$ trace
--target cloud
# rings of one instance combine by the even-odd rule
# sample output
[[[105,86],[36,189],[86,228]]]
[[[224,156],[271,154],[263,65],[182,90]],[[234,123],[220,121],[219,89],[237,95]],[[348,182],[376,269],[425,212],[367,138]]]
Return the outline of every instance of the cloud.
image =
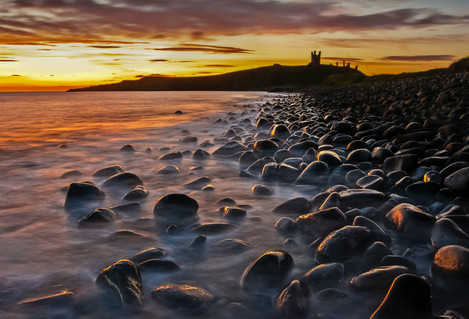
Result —
[[[218,35],[312,33],[340,31],[347,32],[385,30],[405,28],[421,28],[448,25],[469,25],[469,13],[465,12],[449,14],[437,9],[405,7],[406,3],[401,2],[385,9],[377,7],[368,10],[348,9],[339,2],[295,0],[286,1],[272,0],[111,0],[104,1],[90,0],[6,0],[2,4],[4,12],[0,19],[0,40],[17,44],[29,42],[58,43],[62,41],[88,43],[92,39],[97,42],[115,38],[122,39],[159,39],[163,38],[206,39]]]
[[[169,60],[165,59],[152,59],[147,61],[151,62],[169,62]]]
[[[235,67],[235,65],[221,64],[205,64],[207,65],[203,65],[203,67],[208,67],[212,68],[210,67],[217,68],[228,68]]]
[[[221,46],[207,45],[187,43],[188,44],[182,44],[178,46],[172,47],[160,48],[156,48],[153,50],[162,51],[168,51],[191,52],[199,52],[216,53],[222,54],[245,53],[252,53],[253,51],[251,50],[233,47],[225,46]]]
[[[448,61],[452,60],[456,58],[454,55],[415,55],[411,56],[388,56],[381,58],[381,60],[388,61],[400,61],[415,62],[436,61]]]
[[[18,60],[14,59],[0,59],[0,62],[18,62]]]
[[[111,45],[91,45],[87,47],[93,48],[106,49],[110,49],[121,48],[121,46]]]

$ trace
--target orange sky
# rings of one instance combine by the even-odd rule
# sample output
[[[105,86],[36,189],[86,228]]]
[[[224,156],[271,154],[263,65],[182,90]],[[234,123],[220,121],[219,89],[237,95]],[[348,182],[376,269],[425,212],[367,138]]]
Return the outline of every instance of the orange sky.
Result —
[[[184,76],[217,74],[277,63],[288,65],[308,64],[311,50],[322,50],[325,64],[346,60],[366,74],[395,73],[424,70],[447,66],[452,62],[469,55],[468,45],[469,7],[467,0],[401,0],[392,2],[381,0],[354,0],[343,2],[328,0],[118,0],[3,0],[0,10],[0,91],[66,90],[70,88],[113,82],[154,74]]]

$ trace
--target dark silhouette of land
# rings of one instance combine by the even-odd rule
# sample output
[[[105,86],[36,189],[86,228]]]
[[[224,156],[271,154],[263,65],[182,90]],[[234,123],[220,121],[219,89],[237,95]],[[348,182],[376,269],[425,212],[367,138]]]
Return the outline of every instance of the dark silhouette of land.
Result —
[[[72,92],[85,91],[206,91],[214,90],[223,91],[278,91],[299,90],[318,85],[344,85],[362,82],[389,81],[413,77],[421,77],[442,74],[469,71],[469,57],[452,64],[449,68],[435,69],[422,72],[408,73],[393,75],[385,75],[367,76],[355,68],[351,68],[349,64],[338,66],[320,64],[320,53],[313,52],[310,64],[301,66],[284,66],[277,64],[269,66],[210,76],[180,77],[150,76],[144,77],[138,80],[128,80],[117,83],[99,85],[68,90]]]

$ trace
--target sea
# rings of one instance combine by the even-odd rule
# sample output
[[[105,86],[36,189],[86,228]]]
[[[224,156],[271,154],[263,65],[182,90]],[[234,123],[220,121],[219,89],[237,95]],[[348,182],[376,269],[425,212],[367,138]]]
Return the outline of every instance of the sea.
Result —
[[[239,127],[243,119],[244,131],[238,134],[242,139],[254,134],[256,114],[263,104],[282,98],[282,94],[255,92],[36,92],[32,93],[0,93],[0,286],[0,318],[123,318],[130,317],[96,286],[95,279],[102,269],[147,248],[158,247],[168,251],[166,259],[174,261],[182,269],[173,273],[142,273],[146,306],[135,318],[186,318],[186,314],[162,307],[151,299],[151,291],[156,287],[170,283],[182,283],[202,287],[215,295],[216,301],[204,318],[222,318],[237,317],[242,310],[246,318],[274,317],[270,296],[252,295],[240,289],[239,284],[243,271],[257,256],[270,249],[285,249],[284,238],[273,228],[278,218],[271,211],[274,206],[290,198],[302,195],[296,189],[282,185],[271,185],[275,195],[263,198],[254,195],[251,188],[260,181],[240,177],[237,160],[211,158],[202,162],[194,160],[190,154],[206,142],[203,148],[210,153],[225,143],[223,133],[234,125]],[[150,196],[140,202],[142,210],[120,214],[113,225],[89,229],[77,228],[77,222],[81,216],[72,215],[64,209],[67,185],[74,182],[91,181],[101,187],[103,180],[92,177],[95,170],[112,165],[120,165],[127,171],[137,174],[144,182]],[[200,222],[223,222],[216,203],[222,198],[231,198],[247,210],[248,216],[231,231],[207,236],[206,251],[194,252],[187,247],[198,235],[189,231],[171,236],[157,229],[153,215],[153,208],[158,198],[171,193],[185,193],[198,201]],[[227,238],[239,239],[249,243],[251,249],[239,252],[212,253],[210,247]],[[295,260],[295,276],[307,272],[313,257],[298,253],[292,248],[291,253]],[[208,193],[188,188],[183,185],[201,176],[210,177],[214,190]],[[41,304],[28,301],[66,291],[74,294],[71,300]],[[159,160],[160,156],[171,151],[191,151],[181,161],[169,162]],[[101,207],[110,207],[127,203],[120,194],[107,194]],[[155,173],[167,165],[176,165],[180,171],[179,175],[168,177]],[[121,147],[129,143],[135,148],[135,152],[121,152]],[[187,135],[197,137],[197,143],[181,143]]]

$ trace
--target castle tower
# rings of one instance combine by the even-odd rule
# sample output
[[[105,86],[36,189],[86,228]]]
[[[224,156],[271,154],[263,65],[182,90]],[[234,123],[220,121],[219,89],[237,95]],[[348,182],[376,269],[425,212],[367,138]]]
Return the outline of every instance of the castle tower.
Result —
[[[312,51],[311,54],[311,61],[309,65],[313,67],[316,67],[320,65],[321,61],[321,51],[318,51],[318,54],[317,51]]]

